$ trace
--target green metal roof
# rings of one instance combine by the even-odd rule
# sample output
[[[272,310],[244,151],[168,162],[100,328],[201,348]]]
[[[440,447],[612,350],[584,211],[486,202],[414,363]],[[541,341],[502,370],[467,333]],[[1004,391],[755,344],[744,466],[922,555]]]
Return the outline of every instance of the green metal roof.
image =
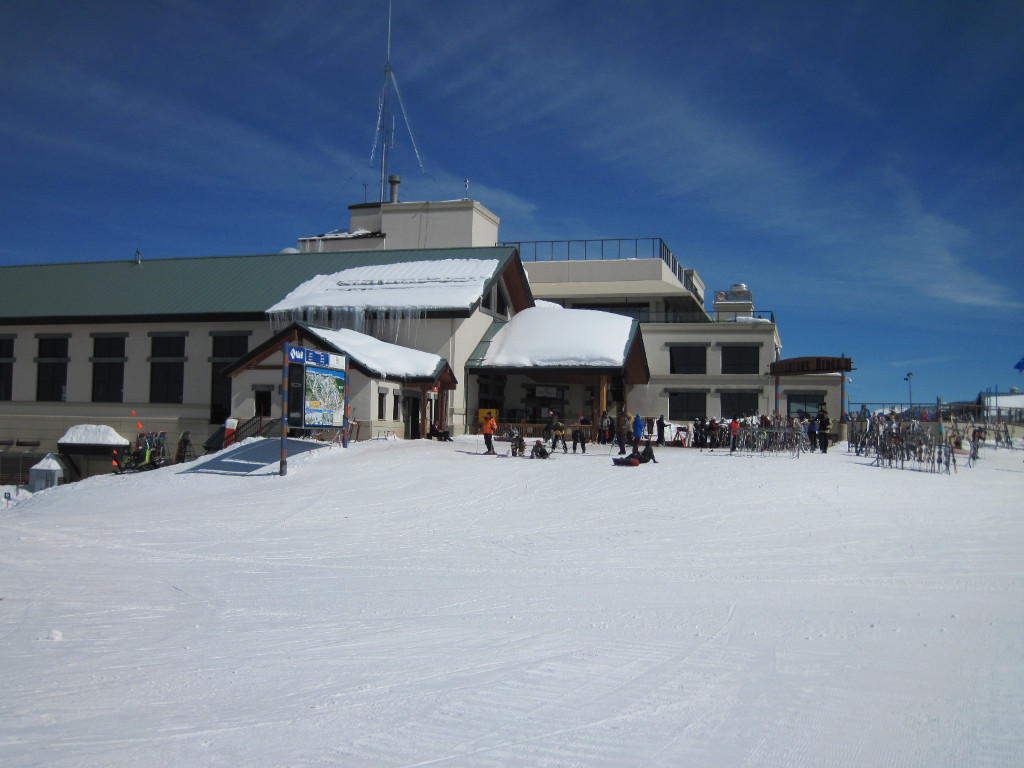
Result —
[[[495,275],[500,273],[517,251],[512,246],[493,247],[284,254],[152,259],[100,262],[84,262],[0,267],[0,322],[19,322],[42,318],[81,318],[245,314],[261,313],[288,294],[293,288],[313,277],[356,267],[416,261],[452,259],[495,259],[499,262]]]

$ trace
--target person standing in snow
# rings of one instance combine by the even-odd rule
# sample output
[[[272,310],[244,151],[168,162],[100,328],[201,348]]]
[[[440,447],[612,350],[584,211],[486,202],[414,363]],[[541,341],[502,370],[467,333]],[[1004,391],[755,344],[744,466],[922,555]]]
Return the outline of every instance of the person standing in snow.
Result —
[[[579,443],[584,454],[586,453],[587,433],[587,429],[591,424],[590,419],[586,416],[582,416],[578,426],[572,431],[573,449],[573,453],[576,454],[577,443]]]
[[[813,453],[818,443],[818,424],[817,419],[812,417],[808,420],[807,427],[807,435],[811,453]]]
[[[491,455],[496,455],[493,445],[493,436],[497,429],[497,423],[492,414],[493,413],[487,412],[482,428],[486,449],[486,454]]]
[[[632,431],[634,450],[639,454],[639,448],[644,432],[644,422],[642,417],[638,412],[634,417],[632,425]]]
[[[828,431],[831,425],[831,421],[826,410],[822,408],[819,415],[819,438],[820,452],[827,453],[829,437]]]
[[[665,445],[665,433],[666,423],[663,415],[659,415],[656,423],[657,433],[657,445],[660,447]]]
[[[626,456],[625,445],[626,433],[629,426],[629,415],[624,409],[620,407],[616,420],[616,439],[618,444],[620,456]]]
[[[601,415],[599,419],[599,429],[598,438],[599,444],[606,444],[609,442],[610,438],[609,432],[612,424],[612,420],[606,409]]]
[[[716,420],[713,418],[708,421],[707,432],[707,443],[709,447],[709,451],[713,451],[714,448],[718,440],[718,432],[719,428]]]
[[[563,453],[567,453],[568,451],[564,436],[565,430],[565,424],[558,418],[557,414],[553,413],[551,426],[552,430],[552,435],[551,450],[554,451],[560,441],[563,449]]]

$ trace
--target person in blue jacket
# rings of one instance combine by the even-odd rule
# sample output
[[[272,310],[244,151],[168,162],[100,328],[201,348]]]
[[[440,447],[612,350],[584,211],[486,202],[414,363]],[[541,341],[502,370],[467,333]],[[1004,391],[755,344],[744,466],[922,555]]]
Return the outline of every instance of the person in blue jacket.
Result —
[[[634,448],[635,452],[639,453],[640,449],[640,445],[644,431],[644,421],[641,415],[638,412],[634,417],[632,424],[632,433]]]

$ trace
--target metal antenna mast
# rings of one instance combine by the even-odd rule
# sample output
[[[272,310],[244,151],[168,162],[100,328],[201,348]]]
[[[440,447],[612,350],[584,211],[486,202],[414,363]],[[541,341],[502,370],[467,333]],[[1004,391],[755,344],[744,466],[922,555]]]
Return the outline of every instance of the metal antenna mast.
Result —
[[[386,62],[384,70],[384,80],[378,105],[378,117],[373,146],[371,152],[370,161],[373,162],[378,140],[381,139],[381,150],[380,203],[385,202],[388,179],[388,161],[389,149],[394,146],[395,118],[391,111],[390,92],[393,87],[417,161],[423,174],[425,170],[404,105],[391,63],[392,0],[389,0],[387,35]]]

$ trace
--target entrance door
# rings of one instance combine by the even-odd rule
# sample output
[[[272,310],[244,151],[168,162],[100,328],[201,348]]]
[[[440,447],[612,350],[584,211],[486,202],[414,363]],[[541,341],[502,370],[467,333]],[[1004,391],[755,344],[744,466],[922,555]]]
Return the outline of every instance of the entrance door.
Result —
[[[271,411],[271,406],[272,392],[269,390],[258,390],[254,391],[255,409],[254,416],[270,417]]]
[[[402,399],[403,417],[406,439],[417,439],[421,437],[420,424],[420,397],[408,394],[404,394]]]

